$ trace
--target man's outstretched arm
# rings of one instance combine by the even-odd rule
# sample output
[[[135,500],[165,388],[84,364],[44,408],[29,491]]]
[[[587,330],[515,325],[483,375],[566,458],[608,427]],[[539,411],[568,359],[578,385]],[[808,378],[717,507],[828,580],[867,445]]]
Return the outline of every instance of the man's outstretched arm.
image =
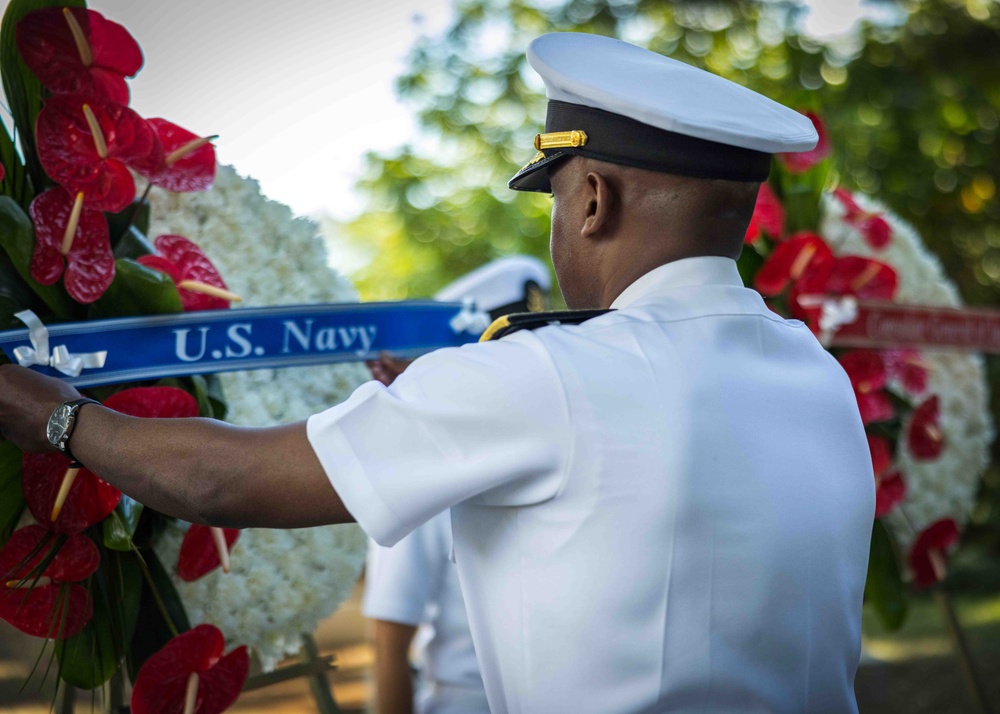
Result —
[[[92,471],[137,500],[164,513],[191,521],[229,527],[301,527],[354,521],[332,487],[307,438],[305,422],[265,429],[236,427],[210,419],[142,419],[125,416],[95,404],[83,406],[69,444],[75,456]],[[62,382],[17,366],[5,365],[0,366],[0,432],[19,447],[31,451],[53,451],[44,434],[50,413],[63,402],[80,397],[76,390]]]

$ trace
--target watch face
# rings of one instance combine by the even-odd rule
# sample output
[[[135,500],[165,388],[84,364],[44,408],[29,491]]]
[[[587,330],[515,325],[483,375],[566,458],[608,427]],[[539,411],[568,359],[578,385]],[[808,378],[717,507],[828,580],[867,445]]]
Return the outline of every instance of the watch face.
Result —
[[[47,438],[52,445],[61,448],[61,444],[69,428],[70,417],[72,412],[72,408],[66,405],[61,405],[52,414],[47,425]]]

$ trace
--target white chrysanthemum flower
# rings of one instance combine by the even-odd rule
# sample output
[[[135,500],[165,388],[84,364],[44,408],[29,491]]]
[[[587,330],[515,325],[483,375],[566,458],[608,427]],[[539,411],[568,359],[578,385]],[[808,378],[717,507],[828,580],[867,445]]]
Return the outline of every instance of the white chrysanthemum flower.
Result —
[[[929,369],[928,390],[921,395],[911,394],[898,382],[889,387],[915,405],[932,394],[938,395],[940,408],[939,426],[945,438],[945,448],[938,460],[918,461],[910,451],[904,431],[897,448],[895,463],[902,473],[907,487],[905,500],[887,519],[902,544],[907,547],[917,533],[938,519],[952,518],[962,527],[968,521],[989,456],[989,447],[995,435],[982,356],[951,351],[924,349],[921,354]],[[875,249],[866,242],[858,229],[843,218],[846,212],[841,202],[830,194],[824,197],[824,216],[819,230],[836,255],[850,254],[873,258],[889,265],[897,272],[899,281],[897,301],[903,303],[959,308],[961,301],[957,288],[946,276],[939,260],[925,248],[915,229],[890,211],[884,204],[863,195],[853,196],[862,210],[882,215],[892,230],[892,239],[884,249]]]
[[[217,570],[190,584],[176,578],[176,564],[183,533],[179,526],[168,529],[155,548],[173,577],[193,625],[207,621],[219,627],[230,644],[247,644],[258,656],[265,670],[272,669],[283,656],[299,651],[302,633],[310,633],[350,594],[365,558],[366,538],[358,526],[342,525],[286,531],[248,528],[233,548],[230,574]],[[289,207],[263,197],[256,181],[240,177],[232,167],[219,166],[214,189],[203,193],[174,194],[155,189],[150,194],[151,214],[150,237],[179,233],[196,243],[216,265],[231,290],[244,297],[241,305],[252,306],[325,302],[353,302],[359,298],[350,283],[328,267],[326,251],[315,222],[293,216]],[[371,378],[363,364],[341,364],[220,374],[229,409],[228,420],[239,425],[268,426],[300,420],[345,400],[357,386]]]

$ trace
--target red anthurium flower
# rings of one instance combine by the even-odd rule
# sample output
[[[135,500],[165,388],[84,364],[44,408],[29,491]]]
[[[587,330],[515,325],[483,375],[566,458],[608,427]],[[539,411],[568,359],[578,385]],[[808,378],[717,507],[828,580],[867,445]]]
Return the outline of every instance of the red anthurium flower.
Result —
[[[817,114],[810,112],[803,112],[813,124],[819,136],[817,146],[813,149],[808,151],[788,153],[779,153],[777,157],[789,172],[795,174],[804,173],[818,164],[831,153],[831,149],[824,124]]]
[[[117,505],[122,493],[87,469],[69,469],[70,460],[58,453],[35,454],[25,453],[23,457],[22,486],[29,509],[37,521],[60,533],[77,533],[105,519]],[[117,392],[104,402],[104,406],[127,415],[146,418],[170,418],[199,416],[197,401],[185,391],[169,387],[140,387]]]
[[[197,580],[221,565],[228,572],[228,560],[228,553],[242,532],[237,529],[224,529],[192,524],[184,537],[178,559],[178,576],[186,582]],[[222,534],[225,542],[225,551],[221,553],[217,534]]]
[[[17,26],[16,40],[19,51],[25,63],[43,85],[55,94],[75,93],[105,97],[120,104],[128,104],[129,91],[124,77],[133,77],[142,67],[143,59],[140,47],[124,27],[105,18],[97,12],[81,8],[50,7],[34,11],[24,16]]]
[[[781,240],[784,236],[784,210],[773,191],[768,183],[764,181],[761,185],[756,201],[754,211],[749,224],[745,238],[745,242],[752,243],[764,234],[775,240]]]
[[[876,479],[876,496],[875,517],[882,517],[886,515],[906,497],[906,487],[901,475],[898,471],[894,471]]]
[[[946,574],[948,553],[958,542],[960,534],[956,522],[951,519],[942,519],[932,524],[919,534],[912,547],[909,556],[909,562],[913,575],[914,584],[918,587],[925,588],[943,580]]]
[[[80,633],[92,616],[92,602],[88,591],[83,586],[72,584],[88,577],[97,570],[100,562],[99,552],[93,542],[81,535],[70,535],[43,573],[32,572],[50,553],[56,542],[51,533],[40,525],[29,525],[15,532],[0,552],[0,617],[21,631],[33,636],[49,638],[64,638]],[[47,538],[51,543],[43,544]]]
[[[815,270],[820,266],[833,260],[832,252],[823,239],[815,234],[802,232],[793,236],[787,241],[778,245],[757,273],[754,280],[757,291],[766,296],[780,295],[790,283],[798,280],[806,274]]]
[[[84,206],[81,193],[75,199],[63,187],[55,187],[39,195],[32,201],[29,211],[35,227],[36,242],[30,265],[31,277],[42,285],[52,285],[63,275],[67,292],[79,303],[91,303],[100,298],[115,279],[115,260],[110,244],[108,224],[103,212]]]
[[[891,401],[883,390],[869,393],[855,393],[862,421],[864,425],[891,420],[896,414]]]
[[[891,228],[885,219],[877,213],[868,212],[861,208],[852,195],[844,189],[839,188],[834,191],[834,195],[841,203],[845,211],[844,220],[859,230],[868,245],[876,249],[883,249],[891,242],[892,234]]]
[[[61,184],[73,195],[82,192],[88,205],[98,210],[118,212],[131,203],[135,194],[135,186],[127,164],[144,161],[155,148],[156,138],[151,128],[138,114],[124,106],[99,97],[79,95],[56,95],[47,100],[38,116],[36,126],[39,160],[49,177]]]
[[[148,179],[150,183],[173,192],[183,192],[202,191],[211,188],[214,181],[216,162],[215,150],[210,137],[200,137],[164,119],[155,118],[147,121],[159,140],[159,149],[150,154],[147,160],[133,165],[136,170]]]
[[[34,518],[57,533],[78,533],[103,520],[114,510],[121,498],[121,492],[87,469],[70,469],[70,459],[58,453],[33,454],[25,452],[22,462],[22,486],[26,502]]]
[[[139,263],[167,274],[175,282],[185,311],[211,310],[228,308],[231,301],[237,301],[241,298],[227,290],[226,285],[218,271],[197,245],[182,236],[174,235],[164,235],[157,238],[154,244],[160,255],[139,257]]]
[[[183,418],[200,416],[196,399],[186,391],[171,387],[138,387],[121,391],[109,397],[102,405],[126,415],[144,418]]]
[[[841,355],[838,360],[848,376],[855,391],[861,393],[868,393],[880,390],[885,387],[888,377],[886,366],[880,353],[868,350],[854,350]]]
[[[859,228],[865,241],[873,248],[878,249],[884,249],[891,242],[892,234],[891,228],[885,219],[879,215],[870,215],[860,223]]]
[[[5,174],[5,168],[1,163],[0,165],[0,181],[4,180]]]
[[[225,643],[222,633],[212,625],[202,624],[171,639],[165,646],[146,661],[136,678],[131,700],[132,714],[173,714],[184,711],[196,714],[218,714],[233,704],[238,697],[248,674],[249,658],[246,647],[242,645],[223,657]]]
[[[837,259],[833,264],[827,283],[827,293],[834,295],[853,295],[866,300],[892,300],[898,288],[898,276],[891,267],[881,262],[858,256],[846,256]]]
[[[939,425],[939,398],[935,395],[927,399],[915,409],[911,416],[907,431],[907,442],[911,452],[918,460],[932,460],[939,457],[945,446],[945,437]]]
[[[873,470],[876,480],[879,480],[891,464],[892,458],[892,448],[888,440],[882,437],[872,435],[868,435],[867,438],[873,465]]]
[[[899,380],[907,391],[914,394],[919,394],[927,391],[930,368],[919,351],[912,349],[897,349],[885,352],[887,367],[891,377]]]

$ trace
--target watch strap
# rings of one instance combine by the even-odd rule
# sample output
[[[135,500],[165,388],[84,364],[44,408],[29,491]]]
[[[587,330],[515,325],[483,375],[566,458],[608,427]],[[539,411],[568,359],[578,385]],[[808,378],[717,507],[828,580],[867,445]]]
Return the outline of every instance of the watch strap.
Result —
[[[64,444],[62,448],[62,453],[71,460],[70,468],[82,468],[83,464],[74,456],[70,448],[69,443],[72,435],[75,430],[77,422],[76,418],[80,407],[86,404],[101,404],[97,400],[86,398],[81,398],[66,402],[61,406],[67,406],[71,408],[71,419],[64,440]]]

